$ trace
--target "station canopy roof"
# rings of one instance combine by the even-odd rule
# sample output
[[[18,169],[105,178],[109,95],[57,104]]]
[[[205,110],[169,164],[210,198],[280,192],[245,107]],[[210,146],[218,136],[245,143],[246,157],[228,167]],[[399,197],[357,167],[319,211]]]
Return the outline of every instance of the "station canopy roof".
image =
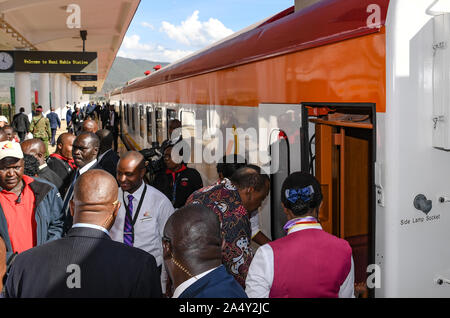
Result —
[[[45,51],[83,51],[83,42],[80,35],[81,30],[87,30],[87,37],[85,45],[86,52],[98,52],[98,82],[77,82],[81,86],[96,86],[100,92],[125,35],[139,5],[140,0],[14,0],[0,0],[0,50],[10,50],[19,49]],[[72,12],[67,12],[67,7],[72,4],[77,4],[80,8],[80,16],[81,28],[69,28],[67,24],[68,19]]]

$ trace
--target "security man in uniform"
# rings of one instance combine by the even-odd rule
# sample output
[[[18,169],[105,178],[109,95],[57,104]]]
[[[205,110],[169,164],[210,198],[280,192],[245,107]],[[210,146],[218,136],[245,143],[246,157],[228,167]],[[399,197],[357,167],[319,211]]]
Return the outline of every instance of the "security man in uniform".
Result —
[[[29,130],[33,135],[34,138],[40,139],[44,142],[46,149],[46,158],[48,158],[49,154],[48,148],[48,144],[52,134],[49,119],[44,117],[42,113],[43,109],[42,106],[38,106],[35,111],[36,112],[36,116],[34,116],[30,125]]]

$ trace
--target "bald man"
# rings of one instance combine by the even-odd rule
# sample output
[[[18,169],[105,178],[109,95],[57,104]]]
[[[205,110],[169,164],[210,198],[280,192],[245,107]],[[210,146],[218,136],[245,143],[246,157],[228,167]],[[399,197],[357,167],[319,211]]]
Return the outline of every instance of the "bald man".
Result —
[[[173,213],[166,224],[162,241],[163,245],[163,255],[165,267],[173,284],[173,298],[248,298],[243,289],[222,264],[222,239],[219,218],[209,209],[199,204],[193,204],[182,208]]]
[[[102,170],[90,170],[84,174],[77,180],[74,191],[74,197],[70,204],[70,208],[74,221],[74,225],[66,237],[18,255],[13,263],[6,285],[6,297],[33,298],[37,297],[42,298],[52,297],[65,298],[98,298],[161,297],[161,291],[158,274],[154,257],[144,251],[118,243],[110,239],[109,230],[114,222],[120,206],[117,200],[117,183],[111,175]]]
[[[83,122],[81,130],[83,131],[81,132],[90,132],[95,133],[97,132],[99,128],[97,123],[95,120],[89,119]]]
[[[71,184],[76,166],[72,156],[72,149],[73,143],[76,137],[72,134],[68,133],[63,133],[58,137],[57,142],[55,154],[51,154],[47,161],[48,166],[62,179],[63,183],[63,189],[60,194],[64,197],[67,191]]]
[[[165,292],[166,277],[165,272],[161,270],[163,262],[161,240],[164,227],[167,220],[174,211],[172,204],[165,195],[151,186],[145,184],[143,178],[146,172],[144,157],[139,152],[131,151],[122,156],[118,163],[117,172],[117,180],[120,186],[118,194],[118,199],[121,204],[117,218],[111,230],[111,238],[116,241],[121,242],[127,245],[137,247],[153,255],[156,259],[157,265],[162,272],[161,279],[163,290]]]
[[[63,183],[62,179],[52,170],[48,166],[45,159],[46,149],[45,145],[43,141],[39,139],[30,139],[25,141],[21,143],[21,147],[24,154],[31,155],[37,159],[39,163],[38,177],[48,181],[54,185],[55,185],[59,192],[62,193],[64,192]]]

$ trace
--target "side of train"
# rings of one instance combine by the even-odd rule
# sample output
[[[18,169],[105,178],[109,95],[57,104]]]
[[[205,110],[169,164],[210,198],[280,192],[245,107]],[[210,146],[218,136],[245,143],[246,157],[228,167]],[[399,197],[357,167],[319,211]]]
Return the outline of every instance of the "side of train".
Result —
[[[448,246],[450,222],[450,124],[448,120],[450,102],[450,50],[447,42],[450,36],[450,9],[442,6],[449,1],[421,0],[325,0],[296,13],[292,8],[140,80],[113,92],[111,100],[121,111],[123,139],[133,148],[140,150],[167,138],[167,122],[176,117],[183,122],[183,135],[190,133],[194,148],[190,165],[199,170],[206,185],[217,179],[214,160],[208,161],[205,154],[215,155],[208,147],[214,146],[226,153],[241,153],[262,166],[271,166],[271,193],[260,212],[260,222],[264,233],[273,239],[282,236],[281,228],[283,224],[280,202],[280,188],[285,176],[296,171],[312,171],[322,184],[324,199],[320,214],[320,220],[325,230],[349,241],[353,249],[357,283],[367,283],[373,297],[450,297],[450,250]],[[250,135],[253,128],[258,131],[257,140],[241,138]],[[258,148],[260,152],[256,160],[252,155]],[[220,131],[224,137],[214,138]]]

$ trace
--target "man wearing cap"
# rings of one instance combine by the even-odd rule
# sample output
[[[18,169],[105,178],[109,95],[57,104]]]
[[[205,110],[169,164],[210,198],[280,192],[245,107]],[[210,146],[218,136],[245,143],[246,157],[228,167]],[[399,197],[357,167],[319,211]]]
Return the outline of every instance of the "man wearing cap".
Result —
[[[1,115],[0,116],[0,128],[2,128],[7,125],[9,124],[8,120],[5,116]]]
[[[7,233],[3,238],[5,242],[8,257],[14,253],[20,253],[31,248],[49,241],[61,238],[63,230],[63,215],[61,211],[63,203],[59,193],[55,186],[43,180],[35,180],[34,178],[24,175],[24,164],[23,155],[20,144],[8,141],[4,142],[0,142],[0,186],[2,190],[0,192],[0,233]]]
[[[31,124],[29,128],[30,132],[32,133],[34,138],[36,138],[41,139],[44,143],[46,147],[46,158],[48,158],[49,154],[48,148],[48,144],[52,134],[51,130],[50,125],[49,119],[44,117],[42,114],[43,108],[42,110],[42,106],[38,106],[35,111],[37,115],[33,117]]]

